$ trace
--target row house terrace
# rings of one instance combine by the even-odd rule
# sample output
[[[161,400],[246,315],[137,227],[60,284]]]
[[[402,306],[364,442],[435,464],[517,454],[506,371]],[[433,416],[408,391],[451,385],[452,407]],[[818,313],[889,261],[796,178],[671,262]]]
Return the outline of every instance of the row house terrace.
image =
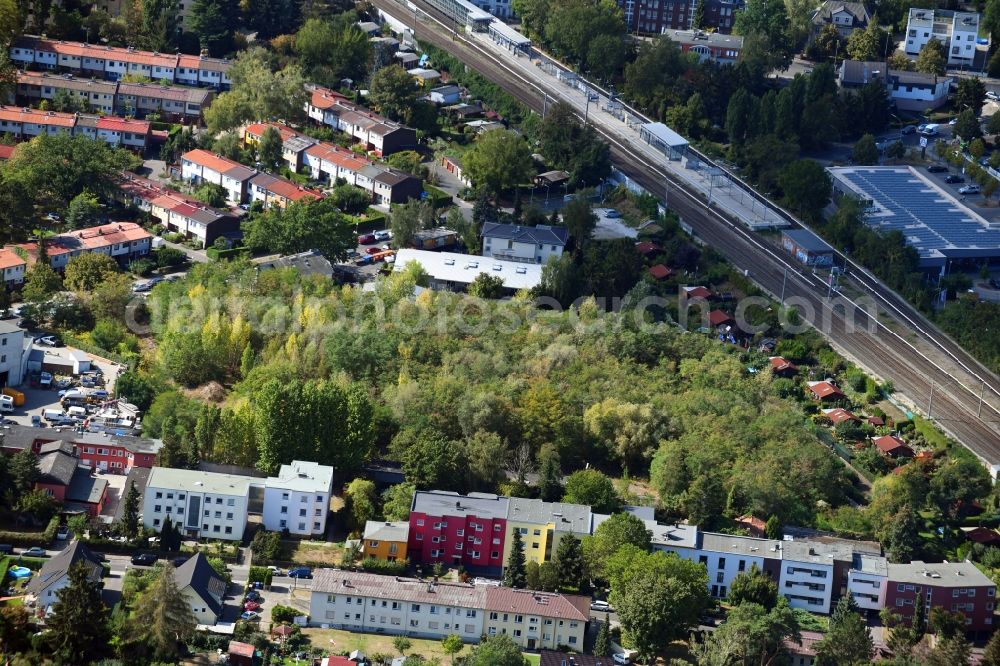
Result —
[[[81,432],[74,429],[51,428],[41,429],[13,424],[2,426],[3,438],[0,447],[4,453],[11,454],[27,449],[38,455],[42,454],[44,445],[55,442],[70,444],[69,452],[78,458],[78,464],[99,471],[126,474],[134,468],[152,468],[162,444],[159,440],[130,436],[103,433]]]
[[[325,198],[322,192],[301,186],[279,177],[264,173],[260,173],[251,179],[249,186],[250,197],[251,201],[260,201],[266,208],[273,207],[284,208],[292,203],[300,201],[313,201]]]
[[[108,46],[48,39],[35,36],[23,36],[13,43],[9,52],[11,60],[19,67],[27,69],[41,69],[71,72],[116,82],[127,75],[143,76],[152,80],[225,90],[231,86],[231,80],[228,75],[231,64],[228,60],[181,54],[171,54]]]
[[[0,106],[0,131],[20,140],[29,140],[35,136],[65,132],[72,135],[81,135],[95,140],[99,139],[115,147],[123,147],[140,152],[144,151],[150,140],[150,123],[146,121],[113,117],[102,117],[76,113],[63,113],[51,111],[41,111],[25,107],[7,106]]]
[[[88,253],[99,253],[108,255],[117,260],[123,266],[134,260],[148,255],[151,250],[152,235],[135,222],[114,222],[108,224],[64,233],[52,236],[45,240],[45,249],[51,267],[58,271],[63,271],[71,258]],[[31,257],[29,262],[37,259],[38,249],[36,240],[18,245]]]
[[[124,203],[145,211],[158,220],[170,231],[182,234],[187,238],[199,240],[204,247],[208,247],[220,236],[239,230],[239,219],[228,211],[224,211],[213,208],[184,194],[155,182],[127,172],[119,184],[118,199]]]
[[[115,101],[118,83],[99,80],[76,78],[71,75],[61,75],[33,72],[19,72],[16,93],[19,100],[35,105],[42,100],[53,100],[60,90],[73,97],[82,100],[91,111],[111,115],[116,113]]]
[[[389,120],[365,108],[355,104],[339,93],[323,88],[314,88],[306,105],[307,116],[319,124],[326,125],[352,136],[369,151],[373,152],[380,157],[400,151],[414,148],[417,144],[415,130],[404,125]]]
[[[239,204],[245,202],[249,194],[249,182],[258,172],[239,163],[202,149],[196,149],[181,155],[182,179],[196,186],[205,182],[219,185],[226,190],[228,201],[234,204]]]
[[[314,180],[333,184],[339,178],[372,194],[373,202],[377,205],[387,205],[391,203],[403,203],[412,198],[419,198],[423,188],[422,181],[414,176],[392,168],[374,163],[346,149],[328,143],[318,143],[307,146],[302,155],[304,166],[308,167]]]

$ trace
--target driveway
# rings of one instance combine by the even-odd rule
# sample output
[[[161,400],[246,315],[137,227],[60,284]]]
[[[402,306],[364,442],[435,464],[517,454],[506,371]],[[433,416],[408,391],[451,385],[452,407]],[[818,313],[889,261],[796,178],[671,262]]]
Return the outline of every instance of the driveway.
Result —
[[[189,247],[176,243],[174,243],[161,239],[166,247],[182,251],[193,263],[205,263],[209,262],[209,256],[202,250],[195,250]]]

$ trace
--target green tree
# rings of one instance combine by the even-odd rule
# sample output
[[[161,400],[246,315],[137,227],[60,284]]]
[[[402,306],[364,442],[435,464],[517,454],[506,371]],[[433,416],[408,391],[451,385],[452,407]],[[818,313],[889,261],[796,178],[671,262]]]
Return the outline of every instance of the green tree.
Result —
[[[892,562],[903,563],[911,561],[918,554],[921,541],[919,534],[919,526],[916,515],[908,506],[904,506],[892,518],[888,528],[887,537],[884,541],[887,556]]]
[[[258,529],[253,538],[250,547],[255,561],[265,563],[279,559],[281,552],[281,548],[280,533],[275,531],[268,531],[264,529]]]
[[[986,645],[980,661],[980,666],[1000,666],[1000,632],[995,632]]]
[[[814,160],[800,159],[789,164],[782,171],[779,177],[779,183],[784,194],[784,198],[787,204],[808,219],[818,219],[821,211],[828,203],[832,190],[831,181],[824,168]]]
[[[566,478],[565,491],[563,502],[574,504],[589,505],[595,512],[604,513],[613,513],[621,507],[621,500],[611,480],[598,470],[590,469],[576,471]]]
[[[528,662],[524,657],[518,644],[513,641],[511,637],[505,634],[493,636],[486,636],[479,644],[474,646],[465,662],[466,666],[527,666]]]
[[[338,17],[332,21],[313,18],[307,19],[295,36],[294,47],[309,77],[327,85],[337,85],[342,78],[360,79],[364,76],[371,57],[371,45],[366,35],[352,22],[344,21]],[[410,82],[411,88],[414,83],[411,77]]]
[[[967,109],[971,110],[974,116],[978,118],[981,113],[986,100],[986,89],[981,79],[977,78],[963,78],[958,79],[957,89],[954,99],[954,107],[960,111]]]
[[[684,507],[687,512],[689,523],[708,529],[721,516],[725,505],[725,490],[718,475],[711,473],[707,474],[701,474],[694,478],[684,495]]]
[[[478,186],[483,186],[495,196],[531,179],[533,173],[531,149],[521,135],[509,130],[497,129],[480,134],[473,146],[466,152],[464,159],[466,170],[473,182]]]
[[[572,534],[566,534],[559,541],[554,559],[558,581],[558,587],[565,591],[581,591],[585,589],[586,577],[586,568],[581,540]]]
[[[174,575],[174,567],[168,563],[161,571],[154,583],[139,597],[129,622],[135,649],[152,660],[173,662],[178,659],[184,641],[195,632],[197,621],[191,610],[190,604],[178,588]]]
[[[558,501],[563,495],[561,480],[562,475],[558,451],[552,445],[543,447],[539,453],[538,490],[539,496],[543,501],[550,502]]]
[[[31,192],[33,200],[43,210],[65,210],[71,200],[85,190],[99,196],[108,196],[114,192],[122,172],[138,163],[138,159],[126,150],[111,147],[103,141],[94,140],[82,135],[71,136],[63,131],[54,135],[42,134],[20,145],[6,165],[3,174],[4,182]]]
[[[320,251],[326,258],[335,261],[345,258],[348,252],[356,246],[354,227],[329,199],[309,200],[304,199],[290,204],[284,209],[272,207],[244,223],[244,243],[255,251],[269,251],[284,254],[292,254],[314,249]]]
[[[781,539],[782,535],[782,528],[780,520],[775,515],[771,515],[766,522],[765,527],[765,536],[769,539]]]
[[[977,117],[971,109],[965,109],[959,113],[955,124],[953,127],[953,133],[966,141],[970,141],[981,136],[982,132]]]
[[[599,525],[592,536],[583,538],[583,547],[587,568],[594,579],[605,580],[611,574],[608,569],[609,559],[623,546],[628,545],[644,552],[650,549],[651,535],[642,520],[632,514],[616,513]]]
[[[119,524],[120,532],[130,541],[134,540],[138,534],[141,523],[139,517],[140,505],[140,495],[134,483],[129,483],[129,488],[124,500],[124,509]]]
[[[101,598],[101,593],[95,582],[90,579],[90,572],[83,563],[77,563],[69,569],[69,584],[56,593],[57,599],[46,622],[47,631],[45,635],[58,664],[85,664],[95,661],[107,652],[110,636],[107,610]]]
[[[877,20],[872,20],[866,29],[853,31],[847,41],[847,52],[851,59],[866,62],[876,61],[882,59],[884,52],[883,48],[884,37]]]
[[[59,276],[47,262],[37,261],[25,271],[25,281],[22,290],[22,296],[27,302],[38,303],[47,300],[62,288],[62,281]]]
[[[503,582],[505,586],[520,589],[525,588],[527,582],[526,565],[526,561],[523,542],[520,532],[518,528],[512,528],[511,548],[504,572]]]
[[[390,229],[392,233],[392,245],[397,248],[405,248],[412,245],[415,234],[419,231],[433,227],[436,222],[435,212],[432,205],[427,201],[411,200],[403,204],[398,205],[390,212]]]
[[[891,159],[902,159],[906,153],[906,148],[902,141],[896,140],[886,149],[886,156]]]
[[[698,30],[704,28],[705,10],[705,0],[698,0],[695,7],[691,25],[692,29]],[[607,656],[606,654],[601,656]]]
[[[368,101],[375,110],[393,120],[402,121],[411,113],[417,98],[417,91],[414,79],[402,66],[395,64],[378,70],[373,76],[370,83]]]
[[[931,651],[926,662],[927,666],[966,666],[970,663],[972,655],[971,646],[962,635],[954,638],[940,640]]]
[[[577,195],[563,207],[561,214],[562,223],[576,243],[577,249],[581,248],[589,242],[597,223],[598,219],[594,212],[590,200],[584,196]]]
[[[744,603],[751,603],[759,605],[767,610],[771,610],[776,606],[778,597],[777,585],[753,563],[749,570],[738,574],[733,580],[730,586],[727,601],[734,606]]]
[[[480,273],[468,287],[468,293],[472,296],[484,299],[497,299],[502,298],[505,289],[503,279],[499,276],[495,276],[485,273]]]
[[[241,5],[244,22],[257,32],[257,40],[266,40],[279,35],[294,33],[301,18],[299,3],[289,0],[241,0]]]
[[[41,489],[35,489],[23,493],[18,500],[15,509],[25,514],[29,514],[33,516],[40,522],[46,522],[53,517],[58,509],[58,504],[54,497]]]
[[[67,225],[74,229],[78,229],[93,226],[97,223],[101,207],[98,198],[86,189],[70,201],[67,211],[66,218]]]
[[[148,49],[153,51],[164,52],[168,50],[177,33],[179,10],[176,0],[141,0],[141,27],[143,38],[143,45]]]
[[[870,133],[862,136],[860,140],[855,145],[852,152],[852,160],[854,164],[861,165],[876,165],[879,161],[879,152],[877,148],[874,136]]]
[[[950,521],[956,518],[960,507],[970,507],[976,501],[984,498],[990,493],[991,485],[989,474],[978,461],[965,458],[952,458],[940,466],[930,483],[928,498],[938,508],[945,519]]]
[[[610,637],[610,633],[609,628],[610,622],[606,616],[604,621],[600,623],[600,627],[594,644],[593,653],[595,657],[606,657],[611,656]]]
[[[188,29],[198,36],[201,47],[214,57],[220,57],[227,54],[232,49],[233,43],[232,36],[237,26],[239,16],[238,3],[234,0],[194,0],[190,8],[190,13],[187,19]]]
[[[641,659],[647,660],[662,652],[672,641],[686,637],[690,628],[696,625],[700,616],[710,603],[707,591],[707,571],[699,564],[681,559],[675,555],[662,553],[641,553],[627,572],[613,579],[609,600],[616,609],[621,625],[624,644],[637,650]]]
[[[783,596],[771,610],[753,603],[740,604],[727,615],[726,621],[716,631],[712,632],[696,652],[699,666],[715,666],[721,664],[767,664],[778,663],[785,654],[784,641],[798,642],[800,638],[799,620]]]
[[[408,651],[412,646],[412,642],[407,638],[403,636],[397,636],[393,638],[393,646],[401,655],[405,655],[406,651]]]
[[[750,0],[743,11],[736,14],[734,33],[745,36],[743,58],[752,72],[762,75],[775,69],[786,70],[790,64],[795,47],[790,38],[787,29],[789,24],[787,10],[783,0]]]
[[[276,168],[282,161],[282,142],[280,134],[275,127],[269,126],[264,132],[261,137],[258,146],[258,158],[261,164],[265,169],[272,170]]]
[[[415,486],[411,483],[405,482],[392,486],[383,492],[382,497],[383,518],[387,521],[403,521],[408,519],[412,503],[413,496],[416,490]]]
[[[272,69],[270,57],[262,47],[254,47],[240,52],[228,72],[232,81],[231,89],[219,95],[205,112],[205,120],[211,135],[215,135],[223,131],[236,128],[249,121],[254,121],[264,118],[282,118],[291,123],[303,118],[306,99],[305,79],[300,68],[293,64],[276,71]]]
[[[10,481],[9,489],[12,493],[14,502],[32,489],[40,476],[39,461],[37,456],[30,449],[25,448],[10,457],[6,475]]]
[[[937,38],[933,37],[921,48],[916,61],[916,71],[931,74],[943,75],[946,70],[946,57],[944,46]]]
[[[874,652],[873,641],[870,630],[855,604],[851,595],[844,595],[840,600],[830,618],[830,630],[816,646],[817,664],[821,666],[845,666],[866,665],[870,663]]]
[[[454,664],[454,655],[461,651],[464,647],[464,643],[461,638],[461,637],[455,634],[450,634],[441,641],[443,650],[449,657],[451,663]]]
[[[66,288],[78,293],[90,292],[112,275],[119,272],[117,263],[108,255],[97,253],[86,253],[71,258],[67,264],[63,281]]]
[[[375,519],[377,512],[377,503],[378,497],[374,483],[369,480],[359,478],[352,481],[344,492],[349,514],[348,525],[352,533],[360,533],[364,528],[367,521]]]
[[[539,152],[546,158],[546,164],[553,168],[565,170],[570,174],[571,182],[575,185],[589,182],[593,185],[607,176],[610,171],[610,148],[596,133],[591,127],[583,125],[576,115],[572,107],[562,101],[549,108],[538,129],[539,139]]]

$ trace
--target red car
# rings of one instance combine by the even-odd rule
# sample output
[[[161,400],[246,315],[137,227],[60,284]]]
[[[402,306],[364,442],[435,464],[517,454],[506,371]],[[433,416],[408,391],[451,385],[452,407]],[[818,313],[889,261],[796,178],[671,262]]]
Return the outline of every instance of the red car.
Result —
[[[249,601],[245,603],[244,607],[246,611],[259,611],[261,607],[261,604],[255,601]]]
[[[358,235],[358,245],[366,245],[371,244],[376,242],[375,234],[367,233],[369,234]]]
[[[385,251],[381,247],[374,246],[366,248],[365,252],[369,255],[373,255]]]

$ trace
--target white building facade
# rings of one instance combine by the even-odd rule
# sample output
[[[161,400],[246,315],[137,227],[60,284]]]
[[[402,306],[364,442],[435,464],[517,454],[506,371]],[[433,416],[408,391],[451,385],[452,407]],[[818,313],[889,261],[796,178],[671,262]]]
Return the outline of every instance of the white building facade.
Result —
[[[294,461],[288,465],[282,465],[277,476],[267,478],[264,485],[263,523],[266,529],[274,531],[288,530],[294,536],[321,537],[325,534],[332,489],[333,468],[312,462]]]
[[[848,573],[848,590],[859,608],[868,611],[878,611],[885,606],[886,589],[888,577],[887,568],[887,562],[884,557],[865,554],[855,554],[852,569]]]
[[[911,8],[909,12],[906,35],[905,54],[916,56],[933,37],[944,45],[948,66],[967,66],[972,64],[975,57],[980,17],[979,13],[915,8]]]
[[[168,517],[186,536],[238,541],[242,539],[247,522],[251,477],[159,467],[153,467],[150,472],[143,500],[143,525],[158,532]]]
[[[485,223],[483,229],[482,256],[495,258],[503,260],[529,263],[544,264],[552,257],[561,257],[569,235],[565,228],[540,225],[533,227],[494,223]]]

